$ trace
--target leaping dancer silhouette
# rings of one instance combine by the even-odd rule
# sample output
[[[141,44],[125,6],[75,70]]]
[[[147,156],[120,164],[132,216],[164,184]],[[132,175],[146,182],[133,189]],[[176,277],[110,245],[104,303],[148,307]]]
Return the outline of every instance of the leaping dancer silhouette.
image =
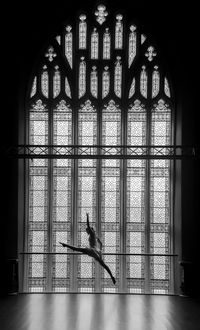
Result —
[[[101,240],[97,237],[94,229],[92,228],[94,227],[90,227],[89,220],[89,215],[90,214],[86,213],[87,219],[87,224],[86,231],[88,235],[89,247],[81,248],[82,247],[77,247],[67,244],[60,242],[59,242],[63,247],[67,247],[74,251],[80,252],[87,255],[92,257],[97,261],[98,261],[101,266],[108,272],[114,284],[116,283],[115,277],[113,276],[111,271],[107,265],[105,263],[102,258],[102,244]],[[98,249],[97,244],[99,244],[99,248]]]

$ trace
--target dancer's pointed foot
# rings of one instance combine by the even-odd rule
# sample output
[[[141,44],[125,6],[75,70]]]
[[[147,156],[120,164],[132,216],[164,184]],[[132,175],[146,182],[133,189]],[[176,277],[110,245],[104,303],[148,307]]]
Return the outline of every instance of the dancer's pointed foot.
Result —
[[[116,281],[114,277],[112,277],[113,284],[115,285],[116,283]]]
[[[64,248],[66,245],[65,243],[59,242]]]

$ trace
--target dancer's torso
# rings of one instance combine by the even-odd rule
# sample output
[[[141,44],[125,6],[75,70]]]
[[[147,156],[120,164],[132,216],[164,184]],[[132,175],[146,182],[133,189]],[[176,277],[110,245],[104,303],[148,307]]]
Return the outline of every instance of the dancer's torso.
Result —
[[[89,244],[91,248],[96,248],[97,242],[96,236],[95,232],[91,231],[88,239],[89,240]]]

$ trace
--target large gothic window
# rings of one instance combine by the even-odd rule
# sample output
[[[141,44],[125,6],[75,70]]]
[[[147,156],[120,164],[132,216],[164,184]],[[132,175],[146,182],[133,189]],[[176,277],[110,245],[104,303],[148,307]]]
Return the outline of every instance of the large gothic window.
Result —
[[[24,257],[23,290],[30,292],[110,292],[155,293],[167,294],[173,292],[174,277],[173,270],[173,260],[170,256],[173,252],[173,198],[172,161],[164,157],[158,158],[159,151],[173,144],[173,105],[170,86],[167,75],[162,69],[159,52],[132,22],[125,22],[122,14],[113,15],[102,5],[99,5],[90,21],[84,12],[73,25],[66,24],[61,35],[57,35],[47,47],[35,71],[35,75],[32,80],[26,111],[27,125],[27,144],[35,147],[39,157],[26,160],[25,229],[24,251],[29,252]],[[111,269],[117,281],[115,287],[105,271],[92,259],[84,255],[69,253],[59,244],[60,241],[79,246],[87,245],[86,222],[86,212],[89,212],[91,222],[103,243],[104,260]],[[41,150],[48,150],[43,158]]]

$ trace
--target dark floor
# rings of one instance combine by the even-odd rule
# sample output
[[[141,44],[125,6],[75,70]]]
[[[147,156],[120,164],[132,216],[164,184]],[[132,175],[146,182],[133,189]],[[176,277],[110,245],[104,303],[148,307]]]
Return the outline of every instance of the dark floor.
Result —
[[[191,298],[175,296],[143,295],[105,294],[21,294],[4,297],[0,299],[0,329],[3,330],[99,330],[195,330],[200,330],[200,301]]]

